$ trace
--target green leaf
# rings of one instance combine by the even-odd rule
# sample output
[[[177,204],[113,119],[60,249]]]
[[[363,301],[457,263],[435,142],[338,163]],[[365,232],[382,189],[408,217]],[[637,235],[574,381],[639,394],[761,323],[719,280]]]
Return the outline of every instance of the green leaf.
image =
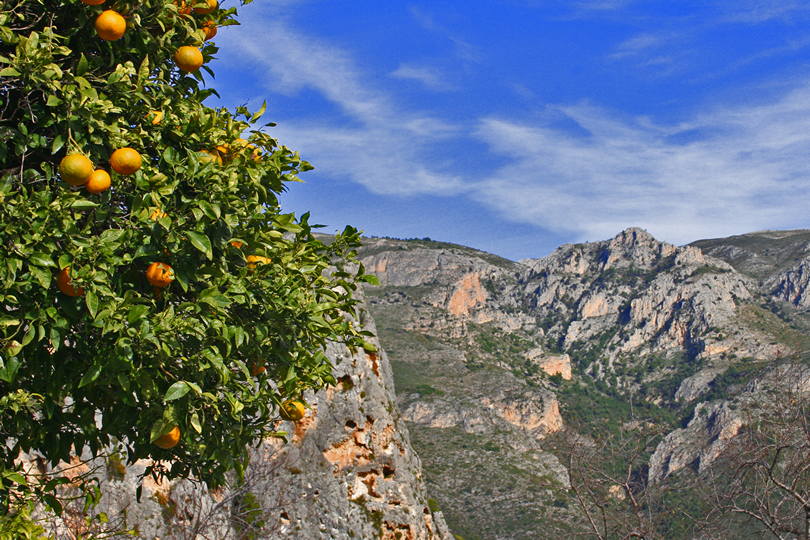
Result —
[[[9,472],[4,472],[3,476],[16,483],[24,486],[28,484],[27,483],[24,476],[19,473],[12,471],[7,471]]]
[[[94,208],[100,205],[96,203],[85,199],[78,199],[71,204],[71,208],[80,209],[85,209]]]
[[[188,231],[187,234],[189,239],[194,247],[206,255],[209,260],[213,259],[212,246],[210,240],[206,235],[196,232],[192,231]]]
[[[267,105],[266,101],[264,101],[261,108],[255,113],[251,116],[250,121],[252,123],[256,122],[265,112],[267,107]]]
[[[30,271],[31,273],[41,286],[41,287],[46,289],[50,287],[52,277],[50,272],[37,266],[29,266]]]
[[[187,394],[192,388],[184,381],[178,381],[170,386],[166,392],[164,396],[164,401],[172,401],[180,398]]]
[[[50,257],[44,254],[40,253],[32,253],[28,258],[29,262],[41,266],[51,267],[56,268],[57,266]]]
[[[64,137],[60,134],[55,137],[52,143],[51,148],[51,152],[54,154],[58,152],[64,145]]]
[[[150,70],[149,58],[147,54],[142,61],[138,70],[138,83],[140,84],[148,78]]]
[[[11,77],[20,76],[21,74],[20,72],[15,69],[11,67],[7,67],[1,70],[0,71],[0,76],[4,76]]]
[[[212,287],[201,292],[198,300],[217,308],[226,308],[232,303],[227,297],[220,293],[216,287]]]
[[[36,328],[32,323],[28,328],[20,344],[24,347],[32,342],[36,334]]]
[[[89,63],[85,55],[82,52],[76,66],[76,74],[81,76],[87,72],[89,68]]]
[[[21,364],[19,360],[14,357],[6,359],[5,365],[0,358],[0,379],[8,383],[13,383],[17,372]]]
[[[214,220],[218,219],[220,215],[220,210],[218,206],[215,207],[206,201],[199,201],[198,205],[205,215],[211,219]]]
[[[132,306],[128,312],[127,317],[127,321],[131,326],[136,322],[141,319],[146,312],[149,311],[149,306],[140,304]]]
[[[90,384],[96,380],[99,376],[102,370],[101,363],[97,364],[93,364],[89,369],[83,376],[80,381],[78,387],[81,388]]]
[[[98,308],[99,301],[97,295],[91,291],[87,291],[85,298],[85,302],[88,309],[92,318],[95,319]]]
[[[189,422],[191,426],[197,433],[201,434],[202,432],[202,425],[201,425],[198,413],[194,412],[192,415]]]

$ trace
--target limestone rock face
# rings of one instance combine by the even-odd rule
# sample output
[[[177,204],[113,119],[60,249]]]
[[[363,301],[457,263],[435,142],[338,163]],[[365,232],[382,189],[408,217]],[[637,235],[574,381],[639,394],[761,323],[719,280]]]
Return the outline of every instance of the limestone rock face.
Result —
[[[567,419],[566,414],[593,415],[589,399],[598,407],[609,394],[622,401],[676,409],[681,416],[698,407],[688,427],[674,430],[659,447],[652,462],[651,478],[660,479],[688,465],[704,471],[741,427],[734,402],[724,400],[742,391],[736,381],[760,376],[773,363],[807,349],[802,323],[780,313],[774,299],[790,302],[801,310],[810,304],[810,231],[768,232],[678,246],[659,241],[641,228],[632,227],[605,241],[563,245],[545,257],[512,262],[462,246],[423,240],[368,239],[360,253],[364,265],[376,273],[383,286],[367,289],[370,307],[391,356],[400,392],[398,402],[426,466],[427,487],[445,509],[446,520],[455,534],[506,539],[512,509],[522,507],[521,515],[543,516],[555,501],[538,494],[532,501],[517,500],[505,487],[542,469],[548,478],[536,485],[566,485],[566,474],[551,451],[555,431],[572,429],[580,418]],[[487,475],[464,475],[455,465],[460,461]],[[466,529],[471,511],[485,528]],[[531,520],[526,520],[518,533],[530,538]]]
[[[775,275],[766,281],[766,286],[772,295],[781,300],[803,309],[810,309],[810,258],[806,258],[794,266],[786,270]]]
[[[743,420],[739,413],[731,409],[726,401],[701,403],[696,407],[694,416],[686,428],[672,431],[657,447],[650,459],[649,482],[659,482],[669,475],[685,467],[690,466],[702,473],[720,454],[726,447],[729,441],[739,432],[743,425]]]
[[[343,346],[334,345],[326,352],[335,364],[339,385],[304,397],[310,405],[305,417],[297,423],[279,421],[278,429],[289,432],[289,442],[271,438],[253,449],[243,488],[210,492],[202,485],[186,481],[156,483],[148,478],[144,483],[141,503],[135,501],[136,479],[148,463],[140,462],[126,468],[119,460],[114,471],[104,459],[88,464],[96,467],[104,497],[97,511],[104,511],[122,528],[135,529],[139,538],[195,538],[238,539],[251,532],[256,538],[323,539],[451,539],[441,512],[429,509],[420,462],[411,445],[408,431],[397,410],[390,365],[386,354],[352,353]],[[51,530],[65,532],[65,524],[53,522]],[[374,331],[373,321],[365,320],[364,326]]]

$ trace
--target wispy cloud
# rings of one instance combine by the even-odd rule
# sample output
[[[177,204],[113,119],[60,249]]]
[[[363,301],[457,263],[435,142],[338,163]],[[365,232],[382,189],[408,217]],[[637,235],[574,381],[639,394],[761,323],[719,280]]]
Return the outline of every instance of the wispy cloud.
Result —
[[[263,76],[263,84],[272,91],[293,93],[312,92],[328,101],[338,113],[330,117],[298,117],[273,129],[273,134],[311,159],[329,177],[343,177],[378,193],[400,196],[430,194],[471,198],[513,221],[527,223],[585,240],[603,239],[630,225],[641,225],[659,237],[676,243],[758,229],[807,226],[810,171],[810,83],[764,101],[701,110],[675,126],[644,119],[626,118],[589,104],[559,105],[538,120],[527,120],[529,114],[511,117],[482,113],[472,130],[439,114],[410,109],[397,100],[394,93],[374,81],[381,76],[360,65],[346,49],[296,30],[289,20],[266,10],[263,15],[243,18],[243,30],[219,41],[223,48],[238,52],[230,61],[243,61]],[[445,149],[460,142],[471,133],[486,144],[475,151],[492,157],[491,163],[506,163],[487,170],[464,170],[462,158],[451,162]],[[657,41],[651,37],[625,43],[625,51],[650,51]],[[419,70],[405,63],[394,72],[418,80]],[[429,85],[429,74],[421,82]]]
[[[750,23],[756,24],[775,19],[785,19],[810,16],[810,5],[804,0],[723,0],[718,6],[724,15],[724,19],[729,22]]]
[[[404,80],[412,80],[420,83],[428,89],[441,92],[454,90],[455,86],[449,82],[443,74],[437,69],[430,67],[405,63],[401,63],[396,70],[389,74],[391,77]]]
[[[266,7],[242,19],[241,33],[228,35],[229,42],[219,41],[231,51],[239,51],[230,61],[250,63],[253,72],[262,73],[264,86],[273,91],[292,94],[303,91],[315,91],[335,106],[341,113],[341,118],[297,119],[289,124],[282,123],[271,132],[332,175],[347,178],[377,193],[398,194],[430,193],[435,194],[448,194],[457,192],[463,188],[462,180],[436,154],[435,145],[455,134],[458,128],[450,123],[424,112],[402,109],[384,92],[369,82],[374,76],[366,72],[342,48],[299,32],[280,13]],[[261,41],[252,38],[257,35],[263,35]]]
[[[707,236],[731,234],[758,229],[806,225],[804,218],[810,198],[810,163],[805,156],[810,143],[810,85],[793,91],[771,103],[715,109],[677,127],[612,117],[607,112],[585,105],[558,108],[561,112],[577,123],[588,135],[576,135],[546,126],[493,117],[482,119],[477,133],[494,151],[512,160],[478,185],[477,199],[495,207],[505,216],[554,230],[574,233],[582,240],[604,238],[629,225],[639,225],[672,242],[684,242]]]
[[[440,23],[427,11],[414,5],[410,5],[409,11],[414,20],[424,29],[444,37],[452,43],[457,57],[466,63],[476,63],[480,62],[482,55],[481,50],[477,47],[461,37],[449,27]]]
[[[660,47],[666,40],[664,36],[650,33],[643,33],[626,40],[620,43],[609,57],[613,59],[620,59],[625,57],[638,55]]]

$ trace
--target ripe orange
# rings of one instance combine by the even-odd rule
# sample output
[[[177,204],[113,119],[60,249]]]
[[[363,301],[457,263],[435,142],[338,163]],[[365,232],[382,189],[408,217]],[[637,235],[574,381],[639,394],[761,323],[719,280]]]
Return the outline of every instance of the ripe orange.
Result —
[[[284,420],[295,421],[301,420],[305,415],[306,410],[304,405],[301,401],[295,400],[288,400],[283,402],[280,408],[279,414]]]
[[[185,15],[190,14],[192,10],[190,6],[183,0],[175,0],[174,4],[178,6],[178,13]]]
[[[218,8],[218,0],[205,0],[207,5],[206,7],[195,7],[193,10],[195,14],[206,15],[211,13]]]
[[[110,188],[111,184],[111,179],[109,174],[104,169],[97,169],[89,177],[85,187],[89,193],[94,194],[100,193]]]
[[[168,217],[168,214],[163,211],[159,208],[155,208],[152,212],[150,216],[150,220],[157,221],[165,217]]]
[[[126,175],[132,174],[138,170],[139,170],[142,164],[142,157],[137,151],[129,147],[124,147],[116,150],[112,153],[109,161],[112,169],[119,174]]]
[[[258,255],[248,255],[246,258],[247,263],[247,267],[251,269],[255,269],[258,264],[267,264],[271,263],[271,259],[267,257]]]
[[[94,6],[103,4],[106,0],[82,0],[83,4],[90,5]]]
[[[250,370],[251,375],[255,377],[262,373],[266,372],[267,368],[264,365],[257,363],[251,365]]]
[[[93,164],[88,158],[81,154],[77,153],[67,154],[60,162],[59,171],[62,179],[71,185],[76,186],[84,185],[94,170]]]
[[[69,266],[62,269],[57,276],[57,288],[63,293],[68,296],[75,297],[82,296],[85,292],[83,288],[73,286],[70,276],[70,268]]]
[[[234,240],[229,242],[230,245],[237,249],[242,249],[240,248],[244,245],[243,242],[236,240]]]
[[[145,273],[148,281],[153,287],[164,288],[168,286],[174,279],[174,273],[172,267],[166,263],[158,262],[152,262],[148,267]]]
[[[149,112],[146,116],[149,119],[151,116],[151,124],[156,125],[160,124],[163,118],[164,114],[162,111],[154,110]]]
[[[176,446],[180,440],[181,432],[178,426],[174,426],[170,431],[162,435],[154,441],[155,445],[163,449],[170,449]]]
[[[203,31],[205,36],[204,40],[206,41],[211,39],[216,36],[218,29],[216,24],[214,20],[209,20],[204,22],[201,28]]]
[[[258,161],[260,160],[262,156],[261,151],[257,146],[251,143],[247,145],[247,147],[252,149],[251,156],[251,157],[254,161]]]
[[[120,39],[124,35],[126,28],[126,21],[119,13],[113,10],[104,10],[97,18],[95,22],[95,28],[98,35],[102,40],[113,41]]]
[[[195,72],[201,67],[204,62],[204,58],[199,48],[192,46],[182,46],[175,52],[174,59],[179,69],[185,72]]]

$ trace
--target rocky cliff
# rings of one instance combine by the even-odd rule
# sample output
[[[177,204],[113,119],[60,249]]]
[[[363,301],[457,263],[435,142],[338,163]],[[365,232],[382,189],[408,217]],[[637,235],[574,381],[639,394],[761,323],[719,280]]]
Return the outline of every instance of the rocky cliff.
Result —
[[[149,477],[144,482],[141,502],[135,500],[136,482],[146,463],[125,467],[117,453],[94,461],[77,460],[65,468],[68,475],[92,469],[100,482],[103,498],[95,512],[105,512],[108,523],[85,523],[81,505],[68,505],[64,517],[48,522],[49,529],[60,538],[94,530],[133,530],[138,538],[159,539],[179,538],[242,539],[246,538],[335,539],[451,539],[440,510],[429,506],[420,462],[411,445],[409,435],[397,409],[388,354],[352,353],[342,346],[333,346],[327,351],[334,363],[338,385],[304,397],[310,406],[304,419],[297,423],[280,422],[277,428],[288,432],[288,443],[276,438],[263,441],[253,452],[244,483],[229,490],[210,491],[203,485],[186,481],[156,483]],[[362,322],[369,330],[376,331],[370,319]]]
[[[629,228],[608,241],[563,245],[547,257],[514,262],[461,246],[424,240],[368,239],[362,253],[364,265],[379,276],[382,286],[368,289],[369,305],[392,359],[400,407],[425,465],[428,489],[444,509],[451,529],[465,538],[544,538],[549,523],[572,518],[564,490],[569,478],[555,453],[555,433],[574,430],[584,437],[603,437],[638,415],[670,434],[651,453],[649,480],[656,482],[683,468],[702,472],[743,426],[737,396],[750,381],[765,377],[807,348],[806,320],[795,310],[807,304],[809,233],[798,231],[751,240],[746,236],[679,247],[661,242],[640,228]]]

